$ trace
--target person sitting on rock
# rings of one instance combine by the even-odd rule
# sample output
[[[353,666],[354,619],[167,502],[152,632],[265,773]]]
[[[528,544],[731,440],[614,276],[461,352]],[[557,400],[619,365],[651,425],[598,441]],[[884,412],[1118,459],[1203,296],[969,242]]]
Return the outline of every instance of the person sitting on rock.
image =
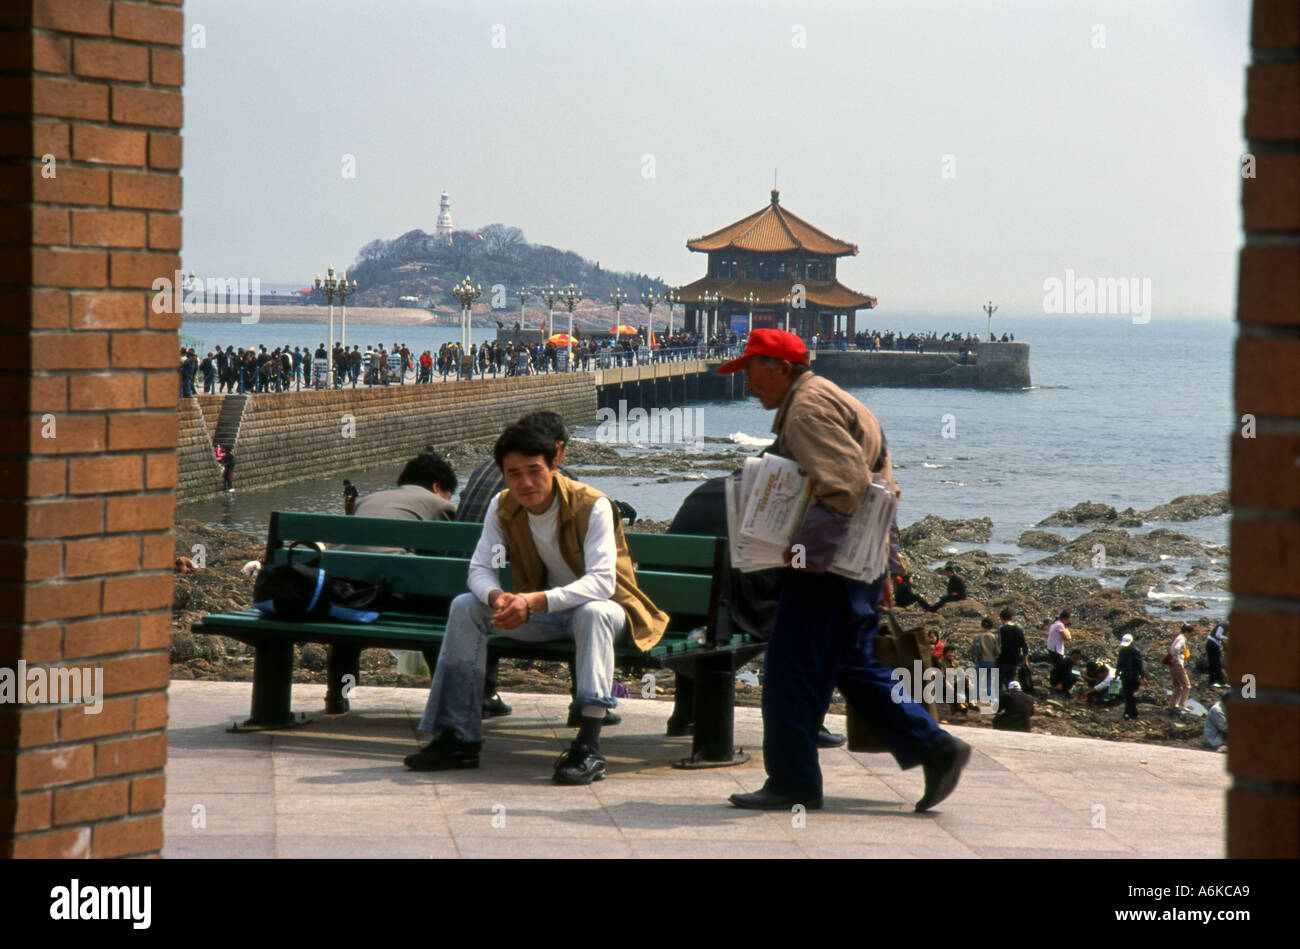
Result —
[[[905,566],[904,571],[895,578],[895,587],[893,595],[894,605],[900,609],[913,605],[917,605],[926,610],[932,610],[931,604],[914,589],[912,576]]]
[[[1085,687],[1078,697],[1092,704],[1108,705],[1118,700],[1118,695],[1111,695],[1111,685],[1115,680],[1116,674],[1115,669],[1104,663],[1097,661],[1093,661],[1088,663],[1081,675]]]
[[[1208,711],[1203,729],[1203,739],[1205,744],[1216,751],[1223,752],[1227,751],[1226,737],[1227,729],[1226,703],[1232,698],[1232,691],[1226,691],[1221,697]]]
[[[967,589],[965,583],[957,574],[953,565],[950,561],[944,568],[944,572],[947,576],[947,591],[944,596],[934,603],[926,608],[931,612],[938,612],[946,603],[959,601],[967,599]]]
[[[1030,720],[1033,713],[1034,701],[1032,697],[1024,693],[1018,681],[1012,680],[1007,685],[1007,691],[1000,697],[998,710],[995,715],[992,724],[995,729],[1027,732],[1031,731]]]

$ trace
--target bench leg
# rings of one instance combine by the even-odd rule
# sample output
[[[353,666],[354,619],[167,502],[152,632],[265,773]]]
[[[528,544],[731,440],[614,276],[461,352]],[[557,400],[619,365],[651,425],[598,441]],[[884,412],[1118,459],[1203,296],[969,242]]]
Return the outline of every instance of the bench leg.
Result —
[[[666,736],[671,737],[682,737],[692,733],[694,719],[695,681],[694,676],[679,668],[675,673],[675,689],[673,713],[667,723]]]
[[[704,660],[697,666],[695,676],[694,726],[693,749],[691,757],[674,762],[673,766],[686,769],[720,767],[745,763],[750,759],[750,755],[734,747],[734,670],[729,656]]]
[[[359,684],[359,666],[360,646],[334,644],[330,648],[327,664],[327,690],[325,702],[325,713],[330,714],[343,714],[349,710],[350,704],[344,691],[349,692]],[[351,676],[350,682],[345,678]]]
[[[258,643],[255,647],[254,671],[251,715],[249,719],[232,727],[230,731],[285,728],[303,724],[308,720],[305,716],[294,714],[291,709],[291,695],[293,660],[293,643],[284,641]]]

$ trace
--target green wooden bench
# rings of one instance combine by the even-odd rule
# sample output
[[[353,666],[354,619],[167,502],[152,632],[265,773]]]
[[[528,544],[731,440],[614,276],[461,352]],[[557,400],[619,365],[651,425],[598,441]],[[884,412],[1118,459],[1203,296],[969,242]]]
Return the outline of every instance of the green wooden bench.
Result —
[[[383,581],[391,594],[422,597],[419,611],[385,610],[375,624],[275,620],[253,609],[206,616],[193,625],[194,634],[220,634],[251,645],[255,651],[251,717],[236,729],[284,728],[306,722],[306,716],[292,712],[290,701],[295,643],[328,644],[326,713],[347,711],[346,689],[360,682],[359,659],[362,648],[418,649],[434,668],[452,598],[467,591],[468,563],[483,527],[477,523],[419,521],[337,515],[274,512],[270,520],[264,564],[284,563],[290,544],[327,544],[323,553],[296,551],[294,559],[319,564],[332,574],[362,580]],[[749,758],[734,748],[734,676],[736,669],[764,651],[765,643],[731,629],[727,602],[730,572],[725,567],[725,538],[628,532],[627,539],[637,567],[637,583],[672,620],[660,642],[646,653],[629,640],[616,647],[616,665],[640,678],[645,671],[672,669],[676,674],[674,709],[668,724],[669,736],[693,735],[692,755],[675,763],[681,767],[707,767],[739,763]],[[573,662],[575,646],[569,641],[526,643],[495,635],[489,637],[490,656]],[[338,544],[405,548],[400,554],[333,549]],[[688,635],[703,626],[703,640]],[[509,587],[508,566],[502,572],[503,585]]]

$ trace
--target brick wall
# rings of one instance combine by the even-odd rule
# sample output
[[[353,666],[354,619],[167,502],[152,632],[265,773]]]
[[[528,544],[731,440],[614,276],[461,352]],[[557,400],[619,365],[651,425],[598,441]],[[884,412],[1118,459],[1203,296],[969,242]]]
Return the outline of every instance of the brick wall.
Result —
[[[596,415],[596,387],[593,373],[579,373],[401,386],[249,395],[236,445],[236,486],[240,489],[261,488],[403,460],[427,445],[444,448],[465,440],[498,435],[506,423],[540,407],[559,412],[571,426],[593,423]],[[210,440],[222,397],[210,395],[182,400],[178,499],[183,502],[217,494],[223,488]]]
[[[154,278],[179,268],[181,187],[180,146],[183,18],[179,2],[110,2],[106,0],[16,0],[0,5],[0,275],[0,665],[102,667],[105,698],[101,714],[88,716],[82,706],[0,704],[0,856],[108,856],[157,854],[161,849],[176,457],[177,317],[150,312],[148,290]]]
[[[1231,501],[1233,505],[1231,590],[1235,594],[1227,666],[1234,683],[1253,675],[1257,696],[1230,705],[1229,767],[1234,779],[1228,802],[1228,856],[1300,857],[1300,5],[1294,0],[1255,0],[1252,18],[1252,65],[1247,69],[1245,134],[1256,177],[1243,177],[1242,204],[1245,241],[1239,260],[1235,393],[1237,416],[1253,416],[1254,431],[1243,421],[1232,439]]]

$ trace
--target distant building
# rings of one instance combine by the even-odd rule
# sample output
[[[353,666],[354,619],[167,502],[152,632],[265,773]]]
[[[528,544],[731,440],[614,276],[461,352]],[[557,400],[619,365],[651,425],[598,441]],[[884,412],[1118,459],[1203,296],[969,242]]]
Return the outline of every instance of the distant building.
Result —
[[[855,334],[856,310],[875,308],[877,299],[844,286],[836,278],[837,258],[858,254],[857,246],[832,237],[779,206],[779,191],[774,189],[768,206],[726,227],[687,242],[688,250],[709,254],[707,275],[678,289],[679,300],[685,305],[685,328],[689,331],[704,330],[704,321],[716,308],[699,306],[700,295],[706,291],[723,297],[717,308],[717,326],[724,331],[748,323],[749,305],[745,298],[752,292],[758,300],[753,309],[753,326],[787,328],[805,338],[829,335],[836,327]]]
[[[452,242],[453,224],[450,209],[450,200],[448,192],[442,191],[440,202],[440,211],[437,219],[436,230],[436,238],[438,243],[448,247]]]

